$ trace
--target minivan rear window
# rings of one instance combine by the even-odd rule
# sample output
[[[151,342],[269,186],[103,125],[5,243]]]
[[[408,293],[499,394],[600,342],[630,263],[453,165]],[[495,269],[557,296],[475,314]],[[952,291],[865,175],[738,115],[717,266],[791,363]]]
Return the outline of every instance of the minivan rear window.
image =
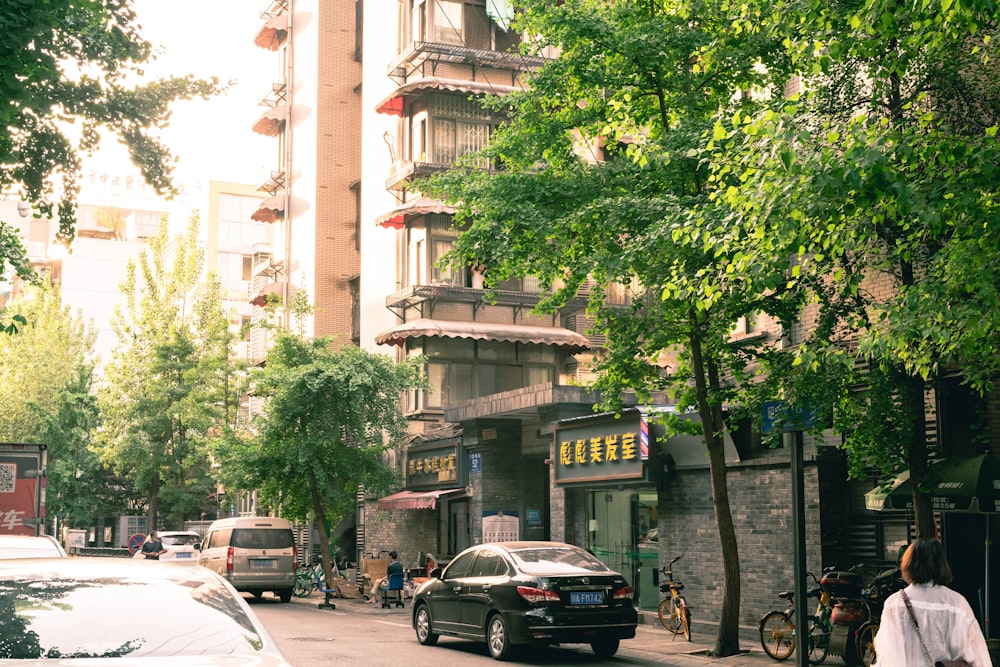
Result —
[[[235,547],[249,549],[280,549],[291,548],[293,544],[292,531],[285,529],[244,528],[246,529],[233,529],[231,545]]]

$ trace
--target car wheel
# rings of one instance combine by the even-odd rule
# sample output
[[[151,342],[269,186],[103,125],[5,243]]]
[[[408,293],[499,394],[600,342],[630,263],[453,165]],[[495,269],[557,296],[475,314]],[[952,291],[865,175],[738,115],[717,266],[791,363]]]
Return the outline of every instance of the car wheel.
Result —
[[[283,603],[290,603],[293,593],[293,589],[283,589],[278,592],[279,599]]]
[[[600,658],[605,659],[610,658],[616,654],[619,648],[620,640],[616,638],[602,638],[591,643],[592,650]]]
[[[506,623],[503,617],[500,613],[494,613],[487,622],[486,637],[487,646],[492,657],[497,660],[505,660],[511,657],[512,649]]]
[[[436,644],[438,639],[438,635],[432,632],[431,616],[428,608],[426,604],[421,604],[414,613],[414,625],[418,641],[422,645],[432,646]]]

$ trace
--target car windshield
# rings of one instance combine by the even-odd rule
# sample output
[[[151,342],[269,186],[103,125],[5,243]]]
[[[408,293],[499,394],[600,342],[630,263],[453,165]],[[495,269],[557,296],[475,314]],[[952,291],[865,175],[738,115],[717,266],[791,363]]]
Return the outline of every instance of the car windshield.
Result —
[[[163,536],[161,540],[164,546],[192,546],[198,543],[201,539],[199,535],[195,534],[181,534],[177,535]]]
[[[510,552],[521,571],[530,574],[540,574],[586,572],[605,572],[609,569],[604,563],[589,553],[581,549],[569,546],[563,547],[549,546],[518,549]]]
[[[168,656],[175,659],[179,656],[255,653],[263,648],[263,639],[244,610],[222,584],[198,580],[175,582],[142,579],[128,576],[102,578],[84,581],[69,577],[31,577],[23,576],[0,578],[0,659],[34,659]],[[143,609],[155,609],[155,622],[151,622],[149,614],[136,612]]]

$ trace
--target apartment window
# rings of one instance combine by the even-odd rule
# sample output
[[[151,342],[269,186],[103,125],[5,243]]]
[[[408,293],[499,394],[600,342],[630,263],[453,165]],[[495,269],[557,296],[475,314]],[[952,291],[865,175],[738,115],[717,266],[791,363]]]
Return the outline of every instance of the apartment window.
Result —
[[[425,392],[411,392],[408,409],[440,409],[458,402],[541,384],[551,383],[555,375],[555,349],[547,346],[513,344],[494,341],[477,341],[429,338],[422,345],[419,341],[410,344],[408,355],[423,354],[428,357],[427,372],[430,389]]]
[[[489,124],[484,122],[474,122],[442,118],[434,118],[434,157],[433,162],[443,164],[454,164],[461,156],[484,149],[488,142],[490,130]],[[484,162],[478,166],[488,168],[488,163]]]
[[[465,285],[464,276],[464,271],[459,267],[455,267],[451,265],[440,265],[440,261],[448,252],[452,250],[454,243],[453,239],[443,239],[437,238],[432,241],[432,255],[431,259],[432,273],[432,281],[436,284],[444,284],[457,287],[461,287]]]
[[[433,41],[442,43],[463,45],[463,3],[446,0],[434,0]]]

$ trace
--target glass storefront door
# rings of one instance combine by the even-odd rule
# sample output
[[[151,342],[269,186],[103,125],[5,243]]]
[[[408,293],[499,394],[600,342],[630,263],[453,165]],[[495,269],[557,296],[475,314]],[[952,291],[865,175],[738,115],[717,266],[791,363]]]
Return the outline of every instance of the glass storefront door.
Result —
[[[588,511],[589,545],[594,554],[610,567],[622,573],[634,587],[636,604],[641,609],[655,609],[659,601],[658,591],[653,582],[658,560],[656,493],[654,489],[606,489],[590,491],[588,495]]]

